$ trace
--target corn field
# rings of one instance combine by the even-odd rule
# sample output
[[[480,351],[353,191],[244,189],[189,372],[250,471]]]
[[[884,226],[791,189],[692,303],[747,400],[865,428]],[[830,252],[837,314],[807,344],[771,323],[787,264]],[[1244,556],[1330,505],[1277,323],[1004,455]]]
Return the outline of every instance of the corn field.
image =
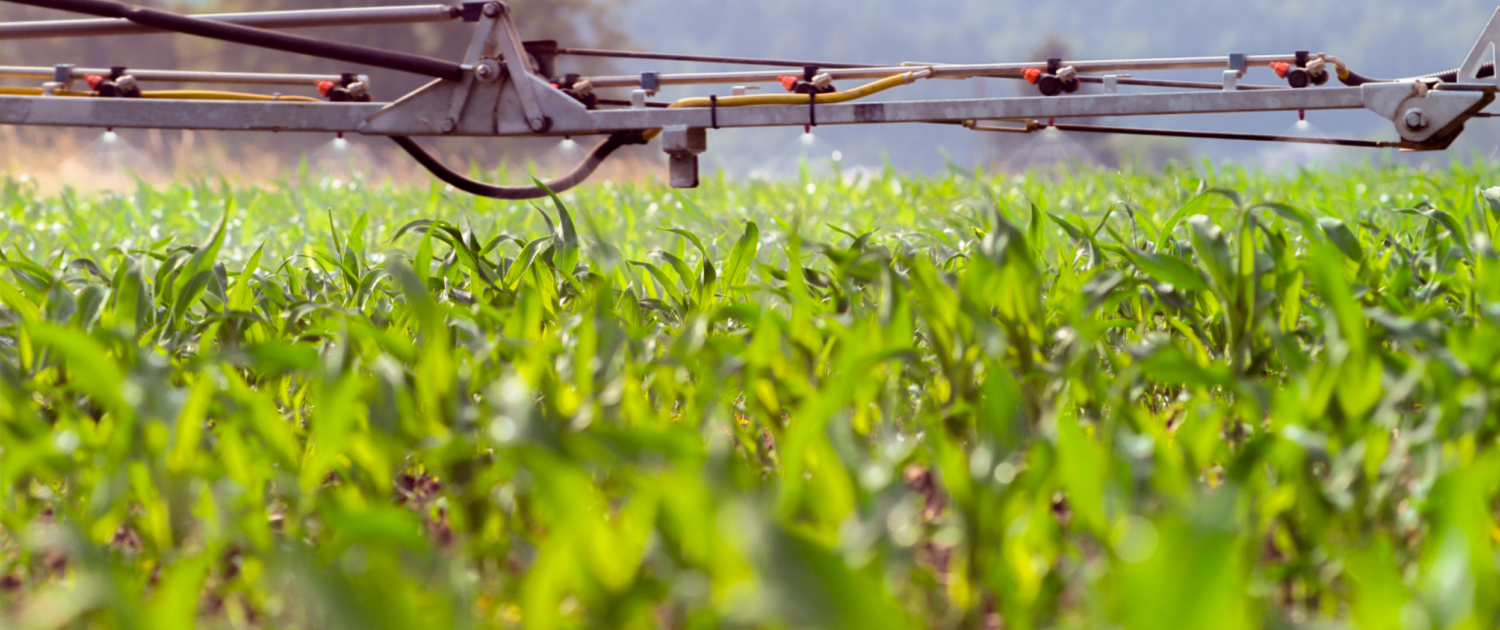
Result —
[[[593,185],[538,204],[479,201],[445,189],[298,177],[256,188],[206,181],[101,193],[45,193],[18,175],[0,178],[0,619],[5,628],[1259,628],[1484,628],[1500,623],[1500,259],[1500,165],[1484,162],[1432,170],[1368,165],[1273,174],[1205,163],[1146,173],[1089,172],[1016,178],[971,172],[915,177],[889,172],[765,182],[710,182],[691,192],[641,182]]]

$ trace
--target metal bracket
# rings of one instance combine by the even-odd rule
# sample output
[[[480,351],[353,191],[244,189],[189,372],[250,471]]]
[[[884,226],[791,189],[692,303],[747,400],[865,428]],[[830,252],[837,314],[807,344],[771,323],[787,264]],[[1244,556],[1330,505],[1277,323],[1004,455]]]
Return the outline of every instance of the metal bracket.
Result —
[[[1408,81],[1385,83],[1368,83],[1361,86],[1361,98],[1366,108],[1393,122],[1405,148],[1415,150],[1444,149],[1463,127],[1466,121],[1494,100],[1494,95],[1488,92],[1431,90],[1422,82]]]
[[[1463,63],[1460,67],[1457,78],[1458,83],[1500,83],[1500,71],[1485,79],[1478,78],[1477,74],[1481,66],[1487,58],[1500,62],[1500,57],[1497,57],[1497,42],[1500,42],[1500,9],[1497,9]]]
[[[1494,94],[1486,92],[1452,91],[1430,91],[1424,96],[1415,96],[1407,99],[1399,106],[1395,120],[1396,128],[1404,142],[1413,144],[1412,149],[1423,149],[1446,148],[1462,129],[1467,120],[1494,100]]]
[[[699,182],[698,155],[706,151],[706,129],[699,127],[691,127],[684,125],[676,125],[663,128],[662,139],[663,150],[669,155],[669,184],[675,188],[696,188]]]
[[[1424,90],[1425,86],[1415,82],[1389,82],[1385,83],[1367,83],[1361,86],[1361,99],[1366,109],[1370,110],[1391,121],[1395,121],[1402,103],[1411,97],[1420,95]]]
[[[486,6],[485,11],[488,16],[494,10],[496,18],[504,29],[504,36],[499,40],[507,69],[518,94],[526,121],[531,130],[538,133],[546,133],[551,125],[551,120],[544,115],[537,93],[537,87],[528,79],[532,72],[524,46],[507,6],[502,2],[495,2]]]
[[[1247,56],[1243,53],[1230,53],[1228,63],[1228,69],[1236,73],[1237,78],[1244,76],[1248,70]]]
[[[73,75],[73,71],[76,66],[73,64],[57,64],[54,68],[53,82],[61,85],[60,89],[69,90],[74,80]]]
[[[494,58],[495,36],[498,30],[497,11],[480,10],[475,32],[462,63],[466,71],[464,78],[453,92],[445,116],[439,122],[439,131],[446,134],[454,132],[458,127],[464,109],[477,82],[491,82],[500,78],[497,64],[493,62],[486,63],[486,59]],[[466,10],[476,12],[467,5]]]

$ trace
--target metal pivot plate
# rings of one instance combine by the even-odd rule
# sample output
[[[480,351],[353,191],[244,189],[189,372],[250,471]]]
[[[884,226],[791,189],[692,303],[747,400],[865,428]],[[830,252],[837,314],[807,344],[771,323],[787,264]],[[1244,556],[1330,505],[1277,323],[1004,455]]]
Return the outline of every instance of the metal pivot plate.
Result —
[[[1404,141],[1417,144],[1426,144],[1431,146],[1409,147],[1415,149],[1445,149],[1467,120],[1494,100],[1494,95],[1486,92],[1431,91],[1425,96],[1414,96],[1403,101],[1397,111],[1394,121],[1398,132]]]
[[[1414,82],[1390,82],[1386,83],[1366,83],[1360,87],[1362,102],[1366,108],[1389,120],[1395,121],[1401,104],[1409,98],[1425,93],[1425,85]]]
[[[1500,72],[1480,80],[1477,75],[1481,65],[1487,61],[1500,61],[1496,59],[1497,45],[1500,41],[1500,9],[1497,9],[1466,58],[1459,70],[1457,81],[1463,83],[1500,83]]]
[[[1493,100],[1494,96],[1486,92],[1430,90],[1424,83],[1410,82],[1370,83],[1361,86],[1361,96],[1366,108],[1393,122],[1403,142],[1411,144],[1410,149],[1444,149],[1467,120]]]

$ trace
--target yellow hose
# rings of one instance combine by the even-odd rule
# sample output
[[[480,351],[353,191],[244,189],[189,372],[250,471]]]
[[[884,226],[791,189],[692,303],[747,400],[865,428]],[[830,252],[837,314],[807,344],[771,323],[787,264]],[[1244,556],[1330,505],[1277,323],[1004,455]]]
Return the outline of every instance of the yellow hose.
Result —
[[[206,100],[229,101],[270,101],[312,103],[323,103],[321,99],[303,96],[291,95],[276,96],[259,94],[201,90],[165,90],[163,91],[143,91],[140,98],[168,100]],[[0,95],[33,96],[41,96],[44,92],[39,88],[11,87],[0,86]],[[57,90],[54,95],[62,97],[93,97],[93,92],[79,91]]]
[[[816,104],[833,104],[855,100],[901,85],[911,83],[917,79],[931,77],[931,69],[926,69],[890,76],[846,91],[818,94],[812,98]],[[723,97],[717,99],[717,106],[724,107],[785,104],[790,105],[800,105],[809,103],[809,96],[801,94],[779,94],[775,95],[752,95]],[[690,97],[676,101],[667,108],[702,108],[714,105],[708,97]],[[660,133],[661,129],[650,129],[643,133],[644,139],[648,141]]]
[[[186,100],[254,101],[267,101],[313,103],[324,103],[323,99],[296,95],[282,95],[278,96],[248,93],[201,90],[175,90],[171,91],[142,91],[142,98]]]

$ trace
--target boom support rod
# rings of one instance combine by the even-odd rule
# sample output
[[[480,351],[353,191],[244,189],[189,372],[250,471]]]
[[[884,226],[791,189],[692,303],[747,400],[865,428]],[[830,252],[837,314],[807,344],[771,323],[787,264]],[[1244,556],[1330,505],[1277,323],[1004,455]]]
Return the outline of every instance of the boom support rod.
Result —
[[[450,21],[461,16],[461,8],[437,4],[429,5],[276,11],[240,13],[200,14],[191,17],[249,27],[268,29],[285,29],[336,26],[356,26]],[[171,31],[139,24],[120,18],[38,21],[0,24],[0,40],[163,33]]]
[[[188,16],[107,0],[6,0],[15,3],[127,20],[138,25],[206,38],[347,62],[362,64],[456,81],[463,80],[464,72],[459,64],[423,56],[327,41]]]
[[[1121,72],[1163,70],[1222,69],[1230,67],[1229,56],[1122,60],[1102,60],[1062,61],[1060,65],[1071,66],[1078,72]],[[782,71],[743,71],[739,72],[667,74],[655,77],[659,85],[696,85],[754,83],[775,83],[786,73]],[[931,64],[935,77],[957,79],[976,77],[1020,77],[1026,70],[1047,66],[1046,62],[974,64]],[[885,67],[839,68],[827,70],[827,74],[835,80],[876,79],[912,70],[915,66],[889,66]],[[603,76],[590,79],[593,85],[601,88],[624,87],[639,87],[640,76]],[[1246,57],[1246,63],[1252,66],[1295,61],[1295,55],[1257,55]]]
[[[302,85],[311,86],[320,81],[340,81],[341,77],[337,75],[221,72],[144,70],[129,69],[130,74],[138,81],[157,82],[185,82],[254,85]],[[0,77],[51,80],[59,78],[56,68],[40,67],[0,66]],[[91,75],[109,76],[113,70],[106,68],[68,68],[68,78],[72,80],[84,79]]]

